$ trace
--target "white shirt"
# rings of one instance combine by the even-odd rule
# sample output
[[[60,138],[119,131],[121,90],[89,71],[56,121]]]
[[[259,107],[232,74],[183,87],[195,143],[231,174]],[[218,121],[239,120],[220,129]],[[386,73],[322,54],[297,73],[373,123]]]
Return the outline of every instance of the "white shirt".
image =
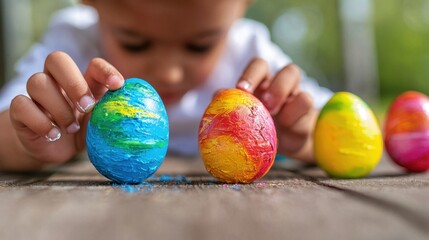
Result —
[[[226,48],[217,65],[205,85],[188,92],[179,102],[167,108],[170,125],[170,134],[169,151],[185,155],[196,155],[198,151],[198,129],[201,118],[215,91],[221,88],[234,88],[238,79],[249,62],[255,57],[261,57],[269,63],[271,73],[274,74],[293,61],[277,46],[271,42],[267,28],[260,23],[247,19],[240,19],[233,25],[228,34]],[[26,94],[26,83],[28,78],[35,73],[43,71],[45,60],[49,53],[59,50],[68,53],[76,63],[81,71],[85,71],[91,59],[95,57],[102,57],[103,55],[99,47],[98,17],[95,10],[87,6],[79,5],[61,10],[54,16],[42,41],[34,45],[26,56],[19,61],[16,66],[17,76],[5,86],[0,93],[0,111],[8,108],[13,97],[19,94]],[[315,105],[318,109],[325,104],[332,94],[329,90],[321,87],[313,80],[303,75],[301,82],[301,89],[310,93],[314,100]]]

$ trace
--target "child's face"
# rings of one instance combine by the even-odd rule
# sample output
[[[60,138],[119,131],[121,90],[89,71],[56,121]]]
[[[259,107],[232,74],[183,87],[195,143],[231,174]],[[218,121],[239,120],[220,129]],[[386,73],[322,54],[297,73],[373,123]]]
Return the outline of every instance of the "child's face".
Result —
[[[188,91],[202,84],[208,78],[221,54],[225,44],[226,35],[232,23],[243,14],[247,4],[247,0],[102,0],[90,2],[98,11],[100,18],[102,48],[106,59],[114,65],[126,78],[133,77],[140,77],[150,82],[160,94],[165,104],[169,105],[176,102]]]

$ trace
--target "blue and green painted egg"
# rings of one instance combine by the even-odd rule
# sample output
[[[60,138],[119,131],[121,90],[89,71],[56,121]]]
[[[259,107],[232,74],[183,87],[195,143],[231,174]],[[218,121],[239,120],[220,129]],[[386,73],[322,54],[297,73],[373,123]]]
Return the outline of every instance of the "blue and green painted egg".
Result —
[[[124,85],[120,89],[113,91],[108,91],[101,99],[94,108],[88,124],[86,140],[88,155],[92,163],[99,172],[106,177],[116,182],[123,183],[139,183],[149,177],[160,167],[166,154],[169,140],[169,127],[168,118],[165,107],[160,97],[154,88],[144,80],[136,78],[131,78],[126,80]]]

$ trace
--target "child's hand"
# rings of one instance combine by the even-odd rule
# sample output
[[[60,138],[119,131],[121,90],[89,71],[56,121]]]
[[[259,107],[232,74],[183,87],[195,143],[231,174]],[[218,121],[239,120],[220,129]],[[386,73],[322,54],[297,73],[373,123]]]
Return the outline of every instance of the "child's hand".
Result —
[[[14,98],[9,109],[10,119],[20,143],[28,159],[45,163],[61,163],[70,159],[77,153],[85,148],[86,125],[92,109],[96,101],[109,89],[119,89],[123,84],[124,80],[121,74],[112,66],[103,59],[92,59],[84,76],[80,71],[72,59],[66,54],[62,52],[52,52],[45,61],[45,68],[43,72],[32,75],[27,82],[27,90],[30,98],[21,95]]]
[[[317,116],[317,112],[313,107],[312,97],[308,93],[303,92],[299,89],[300,75],[300,70],[296,65],[290,64],[285,67],[274,76],[270,76],[268,63],[260,58],[255,58],[248,66],[243,73],[237,84],[237,88],[245,90],[252,93],[262,101],[273,117],[276,127],[278,139],[278,153],[305,161],[313,162],[312,133]]]

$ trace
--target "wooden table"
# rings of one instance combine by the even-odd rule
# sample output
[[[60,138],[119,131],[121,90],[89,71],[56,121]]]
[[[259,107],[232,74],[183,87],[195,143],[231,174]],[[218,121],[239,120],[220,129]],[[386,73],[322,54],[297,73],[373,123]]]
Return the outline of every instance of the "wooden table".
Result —
[[[300,165],[290,160],[278,162],[264,178],[251,184],[222,184],[207,174],[201,161],[197,159],[187,159],[167,158],[157,173],[146,182],[135,186],[117,185],[99,175],[87,160],[74,161],[59,168],[28,175],[0,174],[0,239],[183,239],[372,239],[429,239],[429,173],[419,174],[407,174],[387,160],[383,161],[368,178],[357,180],[335,180],[329,178],[317,168]]]

